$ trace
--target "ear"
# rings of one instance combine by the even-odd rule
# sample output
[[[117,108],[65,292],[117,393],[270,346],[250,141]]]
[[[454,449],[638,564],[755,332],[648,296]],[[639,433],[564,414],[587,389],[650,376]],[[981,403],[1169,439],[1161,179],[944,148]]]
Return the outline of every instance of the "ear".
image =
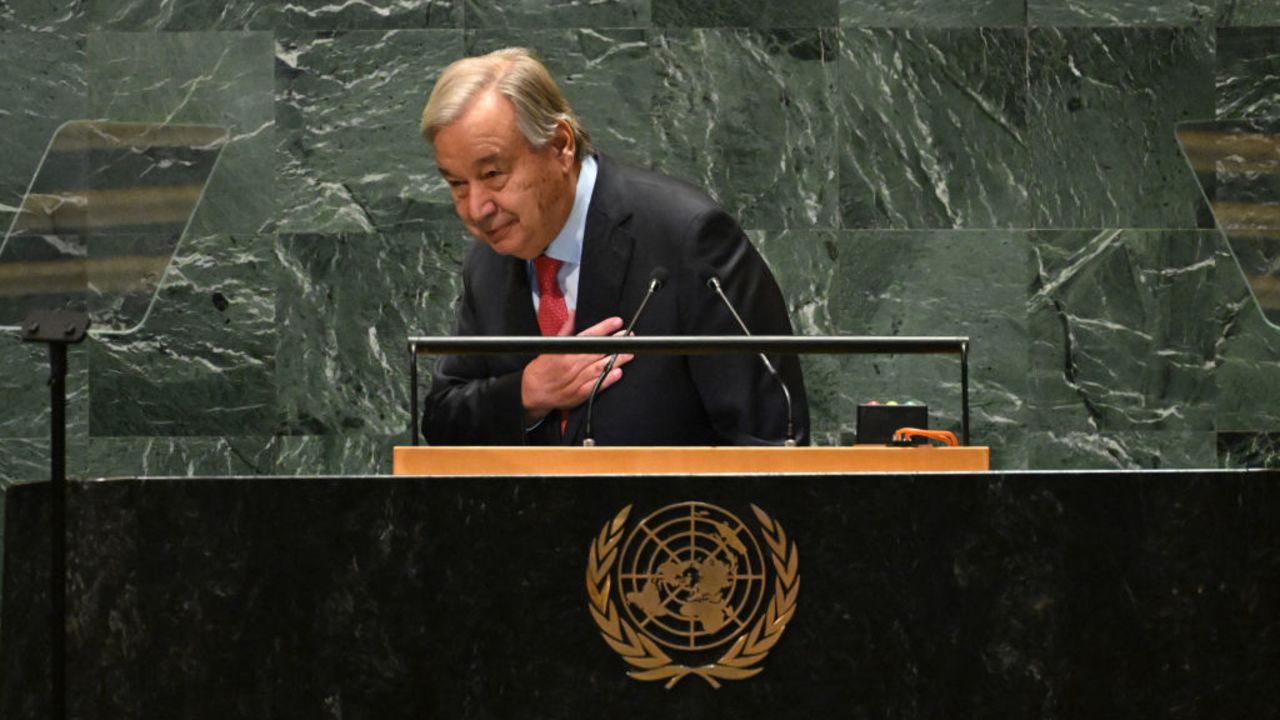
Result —
[[[572,167],[576,159],[576,141],[570,125],[563,119],[557,121],[555,129],[549,143],[553,150],[557,161],[567,169]]]

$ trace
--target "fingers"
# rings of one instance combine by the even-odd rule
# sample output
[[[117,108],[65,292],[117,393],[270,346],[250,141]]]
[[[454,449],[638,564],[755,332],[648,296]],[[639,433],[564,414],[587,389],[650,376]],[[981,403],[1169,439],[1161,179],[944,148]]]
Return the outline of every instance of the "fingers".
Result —
[[[610,371],[601,384],[601,392],[619,381],[623,377],[623,372],[621,368],[615,367]],[[578,391],[582,398],[578,403],[585,402],[595,384],[598,374],[589,377],[591,378],[580,385]]]
[[[572,334],[575,318],[576,309],[568,312],[566,321],[557,332],[555,336],[568,336]]]
[[[580,356],[585,362],[580,368],[580,374],[584,379],[589,377],[592,383],[603,372],[605,367],[609,364],[611,356],[607,355],[601,356]],[[613,368],[618,368],[630,362],[635,356],[632,354],[619,354],[613,364]]]
[[[596,381],[608,363],[610,356],[596,355],[541,355],[527,365],[522,375],[521,392],[527,419],[541,417],[551,410],[573,408],[585,401]],[[602,389],[618,382],[622,375],[621,365],[630,361],[634,355],[619,355],[616,365],[601,384]]]
[[[522,403],[526,411],[526,417],[541,417],[551,410],[573,408],[584,402],[609,361],[610,355],[578,354],[574,355],[540,355],[527,365],[522,376]],[[578,333],[579,336],[616,336],[625,334],[622,317],[610,317]],[[634,360],[634,354],[619,354],[612,368],[601,384],[602,389],[610,387],[623,377],[621,367]],[[571,312],[568,319],[558,332],[558,336],[569,336],[572,332],[575,315]]]
[[[573,385],[579,398],[578,402],[585,401],[591,390],[609,363],[609,356],[604,356],[584,366]],[[619,356],[607,375],[601,383],[601,391],[619,381],[623,375],[621,366],[631,361],[635,355],[626,354]]]

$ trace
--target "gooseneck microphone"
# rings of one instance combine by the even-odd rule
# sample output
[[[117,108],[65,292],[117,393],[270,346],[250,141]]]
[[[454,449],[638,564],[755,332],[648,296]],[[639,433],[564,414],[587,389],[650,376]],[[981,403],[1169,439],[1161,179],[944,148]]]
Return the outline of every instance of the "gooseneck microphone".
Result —
[[[794,429],[794,418],[791,394],[788,387],[781,377],[779,373],[764,353],[758,354],[765,367],[778,383],[783,392],[787,410],[787,419],[786,438],[784,444],[787,448],[797,446]],[[745,335],[751,336],[752,334],[723,290],[719,278],[714,274],[708,271],[706,278],[707,286],[713,290],[720,298]]]
[[[592,421],[594,400],[601,388],[603,382],[614,366],[619,355],[615,352],[610,357],[594,384],[588,397],[586,414],[583,446],[590,447],[595,445],[592,435]],[[657,266],[652,270],[647,290],[641,302],[624,331],[624,335],[630,335],[637,322],[654,293],[663,287],[669,276],[668,270],[662,266]]]

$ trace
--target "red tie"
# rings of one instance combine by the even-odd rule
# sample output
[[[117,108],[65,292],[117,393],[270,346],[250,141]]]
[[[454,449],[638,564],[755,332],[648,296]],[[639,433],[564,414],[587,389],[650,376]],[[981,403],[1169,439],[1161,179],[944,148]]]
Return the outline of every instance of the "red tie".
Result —
[[[555,336],[568,319],[568,310],[557,277],[562,261],[540,254],[533,262],[539,293],[539,305],[537,317],[542,336]],[[560,410],[560,430],[563,435],[567,424],[568,411]]]
[[[539,295],[539,307],[537,317],[542,336],[555,336],[568,319],[568,310],[556,276],[563,262],[541,254],[533,260]]]

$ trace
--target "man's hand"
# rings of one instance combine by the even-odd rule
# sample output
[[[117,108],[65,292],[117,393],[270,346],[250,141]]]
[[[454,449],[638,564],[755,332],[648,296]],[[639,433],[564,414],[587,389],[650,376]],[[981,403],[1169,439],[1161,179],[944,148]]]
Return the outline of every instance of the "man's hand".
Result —
[[[608,355],[589,354],[569,355],[544,354],[537,357],[526,366],[523,372],[521,391],[526,423],[536,422],[553,410],[574,408],[585,401],[608,360]],[[578,336],[598,336],[621,335],[624,324],[620,317],[610,317],[579,333]],[[632,354],[620,354],[616,363],[602,384],[602,391],[622,378],[622,366],[634,358]],[[572,331],[574,316],[572,312],[557,336],[568,336]]]

